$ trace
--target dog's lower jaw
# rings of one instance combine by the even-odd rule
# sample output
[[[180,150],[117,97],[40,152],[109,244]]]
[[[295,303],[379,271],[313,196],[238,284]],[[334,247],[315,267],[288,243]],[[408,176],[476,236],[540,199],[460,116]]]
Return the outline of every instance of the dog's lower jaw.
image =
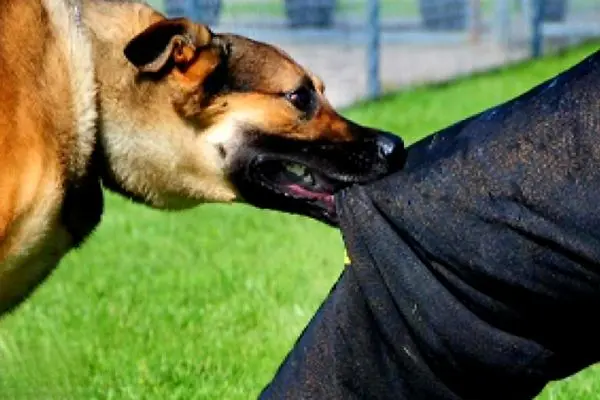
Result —
[[[128,199],[135,203],[142,204],[155,209],[166,210],[186,210],[207,203],[230,203],[239,200],[238,193],[230,186],[224,183],[223,179],[218,177],[212,178],[190,174],[190,172],[173,170],[169,173],[177,175],[176,184],[162,179],[151,181],[153,174],[150,172],[158,166],[152,165],[136,174],[131,173],[136,170],[128,164],[125,157],[119,161],[119,156],[114,154],[110,156],[104,154],[102,149],[96,164],[100,166],[100,178],[104,187],[112,192]]]
[[[233,203],[239,200],[237,195],[233,191],[223,190],[213,191],[209,193],[202,191],[199,193],[194,193],[190,192],[187,196],[183,196],[180,194],[174,194],[170,195],[166,193],[161,193],[160,196],[154,196],[150,195],[144,199],[144,204],[153,208],[163,210],[170,210],[175,211],[191,209],[204,204],[215,203]]]
[[[190,178],[187,185],[176,190],[152,190],[142,185],[138,186],[139,178],[131,179],[129,183],[120,181],[124,176],[115,177],[114,173],[105,169],[101,178],[103,186],[110,191],[128,199],[135,203],[142,204],[155,209],[176,211],[190,209],[206,203],[232,203],[238,201],[239,197],[236,191],[228,187],[223,187],[220,181],[219,186],[210,184],[206,180]]]

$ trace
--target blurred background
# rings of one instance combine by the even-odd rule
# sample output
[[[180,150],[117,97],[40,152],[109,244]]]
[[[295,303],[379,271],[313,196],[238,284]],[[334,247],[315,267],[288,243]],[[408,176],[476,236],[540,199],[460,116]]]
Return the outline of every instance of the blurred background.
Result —
[[[172,16],[186,15],[213,26],[215,30],[239,33],[282,46],[291,55],[323,78],[327,85],[329,98],[335,106],[346,106],[358,100],[376,96],[381,93],[426,82],[443,81],[548,53],[600,35],[600,1],[596,0],[149,0],[152,5]]]

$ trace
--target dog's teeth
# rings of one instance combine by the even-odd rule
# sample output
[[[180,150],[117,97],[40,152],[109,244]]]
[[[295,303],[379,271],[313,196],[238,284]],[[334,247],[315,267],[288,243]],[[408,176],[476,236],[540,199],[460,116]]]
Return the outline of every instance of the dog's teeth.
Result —
[[[286,169],[291,173],[298,176],[303,177],[308,174],[307,168],[302,165],[298,164],[286,164]]]
[[[285,166],[286,170],[292,175],[305,184],[310,185],[314,185],[315,181],[313,176],[306,167],[300,164],[290,163]]]
[[[313,175],[307,172],[303,175],[302,180],[305,184],[313,185],[314,184],[314,180]]]

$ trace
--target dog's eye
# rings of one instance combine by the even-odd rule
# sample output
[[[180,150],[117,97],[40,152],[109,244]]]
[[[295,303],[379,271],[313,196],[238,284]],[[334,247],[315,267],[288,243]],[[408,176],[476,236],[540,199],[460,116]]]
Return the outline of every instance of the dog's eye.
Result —
[[[287,100],[296,108],[300,111],[304,112],[308,112],[312,106],[313,96],[311,91],[309,88],[302,86],[294,91],[286,94]]]

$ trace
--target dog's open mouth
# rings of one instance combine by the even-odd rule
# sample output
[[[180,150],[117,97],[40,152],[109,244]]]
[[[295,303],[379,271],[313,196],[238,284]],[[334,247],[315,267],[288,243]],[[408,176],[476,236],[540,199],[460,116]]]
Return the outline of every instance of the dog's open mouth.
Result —
[[[254,172],[255,177],[263,186],[286,197],[312,204],[321,208],[326,213],[328,217],[333,219],[335,216],[335,209],[334,192],[341,187],[330,178],[327,178],[325,174],[315,169],[303,164],[291,161],[277,160],[267,160],[259,163],[255,165]]]
[[[339,222],[335,198],[335,194],[354,184],[361,184],[373,181],[391,170],[388,153],[383,154],[377,141],[369,140],[346,142],[306,142],[263,135],[260,140],[256,139],[239,153],[232,163],[229,175],[232,183],[238,191],[240,200],[259,208],[276,210],[311,217],[332,226],[338,226]]]

